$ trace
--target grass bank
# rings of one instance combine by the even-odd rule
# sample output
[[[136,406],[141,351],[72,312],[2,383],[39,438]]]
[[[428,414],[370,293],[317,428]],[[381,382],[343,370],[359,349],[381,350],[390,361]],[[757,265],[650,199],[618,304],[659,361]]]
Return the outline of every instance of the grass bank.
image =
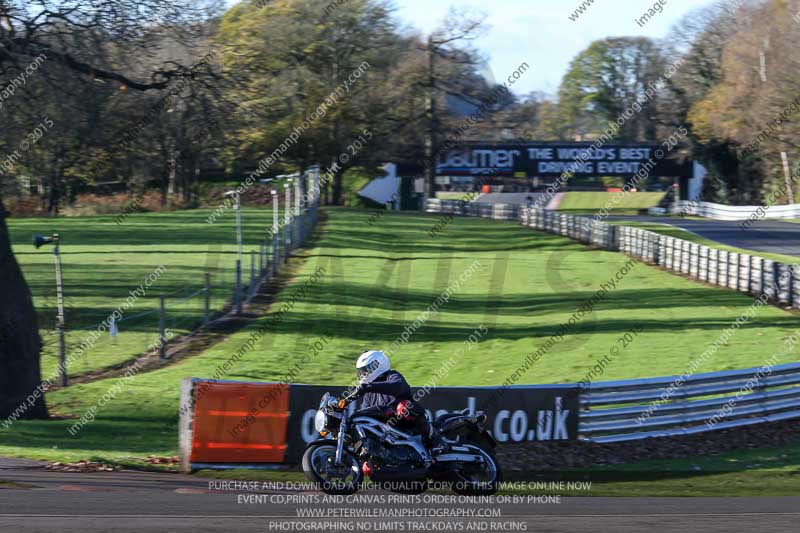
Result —
[[[641,210],[657,206],[664,196],[664,192],[638,192],[621,195],[613,192],[566,192],[558,208],[559,211],[575,214],[594,214],[603,209],[608,209],[609,212],[619,215],[636,214]]]
[[[440,221],[438,217],[390,213],[374,220],[367,211],[329,210],[324,233],[315,248],[302,251],[296,260],[304,263],[298,274],[277,299],[286,303],[315,272],[323,271],[321,277],[267,335],[223,376],[227,379],[268,381],[280,379],[322,335],[331,340],[300,373],[299,382],[348,384],[354,377],[354,358],[368,348],[391,348],[393,364],[414,384],[425,385],[451,357],[450,371],[439,380],[440,385],[500,385],[530,353],[546,342],[604,283],[616,286],[566,332],[564,338],[517,383],[577,382],[633,327],[641,330],[635,341],[612,358],[600,380],[679,374],[752,304],[747,295],[705,286],[639,263],[620,278],[621,270],[630,260],[622,254],[593,250],[562,237],[534,232],[513,223],[458,217],[432,238],[429,231]],[[274,317],[271,313],[206,351],[169,367],[138,375],[113,399],[98,409],[96,420],[72,437],[66,430],[117,382],[115,378],[78,385],[47,395],[52,412],[72,419],[18,422],[9,430],[0,429],[0,454],[54,460],[98,459],[119,460],[177,453],[177,420],[180,381],[186,377],[208,377],[248,340],[252,331]],[[765,307],[699,370],[712,371],[761,365],[797,327],[796,317],[777,308]],[[479,328],[486,328],[479,345],[464,351],[464,341]],[[180,238],[190,241],[208,238],[191,226]],[[450,295],[435,313],[425,314],[444,292]],[[224,228],[203,228],[216,233],[221,242],[229,238]],[[407,331],[413,331],[407,342],[393,345]],[[149,220],[157,226],[159,214]],[[785,358],[797,360],[796,351]]]
[[[42,360],[43,375],[48,376],[58,366],[58,346],[55,332],[56,294],[52,247],[48,246],[37,250],[31,243],[32,235],[57,233],[61,236],[68,353],[77,349],[85,339],[141,286],[141,291],[123,317],[128,318],[150,312],[145,316],[120,323],[117,338],[105,332],[94,345],[68,369],[74,375],[119,364],[144,351],[159,338],[159,294],[166,294],[167,326],[174,334],[184,334],[202,321],[204,302],[202,295],[195,294],[204,287],[204,273],[211,274],[211,308],[219,311],[232,296],[236,260],[235,217],[231,209],[212,224],[206,221],[211,209],[162,213],[132,214],[117,223],[115,216],[10,219],[9,224],[14,251],[32,291],[40,322],[40,332],[45,344]],[[272,221],[271,211],[264,209],[243,209],[244,247],[246,252],[258,247]],[[249,257],[244,268],[249,275]]]

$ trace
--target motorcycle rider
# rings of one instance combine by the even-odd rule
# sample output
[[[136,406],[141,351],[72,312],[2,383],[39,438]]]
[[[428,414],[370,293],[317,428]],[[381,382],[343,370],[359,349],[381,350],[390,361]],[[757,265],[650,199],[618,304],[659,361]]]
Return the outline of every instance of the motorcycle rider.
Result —
[[[393,424],[397,420],[408,420],[413,423],[415,431],[422,436],[427,447],[434,456],[443,453],[447,448],[445,441],[427,418],[424,408],[413,399],[411,388],[401,373],[392,369],[388,357],[382,350],[370,350],[361,354],[356,363],[356,367],[359,383],[353,394],[355,398],[363,396],[361,409],[376,408],[384,412],[392,412],[393,416],[389,424]]]

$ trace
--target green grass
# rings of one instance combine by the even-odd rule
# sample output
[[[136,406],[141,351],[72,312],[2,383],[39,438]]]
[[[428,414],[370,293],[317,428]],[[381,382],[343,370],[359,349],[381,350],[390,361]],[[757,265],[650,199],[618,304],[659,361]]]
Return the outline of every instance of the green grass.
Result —
[[[426,235],[439,217],[389,213],[370,226],[368,211],[328,210],[329,219],[317,248],[304,251],[306,262],[292,284],[278,297],[281,303],[318,268],[326,269],[321,281],[286,314],[277,333],[268,335],[232,368],[226,379],[267,381],[280,379],[286,369],[294,365],[318,335],[334,338],[310,365],[303,367],[300,382],[346,384],[353,380],[355,355],[368,348],[386,348],[477,260],[476,273],[453,291],[448,303],[392,354],[393,364],[414,384],[423,385],[481,324],[489,329],[483,342],[457,359],[457,364],[439,383],[443,385],[489,385],[502,383],[524,358],[539,346],[628,260],[624,255],[590,249],[561,237],[538,233],[508,222],[457,218],[436,239]],[[619,285],[519,382],[524,383],[578,382],[630,327],[644,328],[636,341],[614,358],[602,380],[678,374],[748,308],[752,300],[742,294],[697,284],[640,263]],[[8,430],[0,429],[0,454],[54,460],[100,459],[115,460],[177,453],[177,420],[180,380],[186,377],[207,377],[246,341],[256,323],[202,354],[136,377],[118,396],[99,410],[96,420],[72,438],[66,431],[74,420],[21,421]],[[766,307],[699,371],[709,371],[756,366],[781,348],[783,341],[796,329],[797,317],[777,308]],[[47,395],[53,412],[77,418],[117,381],[105,380],[70,387]],[[185,240],[202,239],[196,227],[180,237]],[[785,359],[797,359],[796,351]]]
[[[116,309],[162,264],[166,270],[123,316],[132,317],[142,312],[158,310],[160,293],[167,294],[167,327],[176,334],[187,333],[201,321],[204,304],[202,294],[184,302],[180,300],[203,287],[205,271],[212,274],[212,309],[219,309],[232,297],[236,255],[234,214],[230,209],[211,226],[206,222],[209,210],[129,215],[118,225],[111,216],[11,219],[9,223],[14,251],[32,291],[40,322],[40,329],[45,345],[42,361],[43,376],[49,376],[58,366],[58,347],[55,333],[56,295],[52,250],[50,246],[36,250],[31,243],[31,235],[60,233],[65,297],[68,353],[76,349],[87,336]],[[145,317],[121,323],[117,338],[104,334],[86,354],[69,367],[69,373],[75,375],[121,363],[146,350],[158,339],[158,313],[153,313]],[[271,225],[271,211],[263,209],[243,209],[245,251],[257,248],[267,223]],[[249,257],[244,267],[249,276]]]
[[[470,193],[466,192],[452,191],[436,191],[436,198],[440,200],[461,200]]]
[[[557,210],[571,212],[575,214],[593,214],[605,208],[617,215],[626,214],[637,214],[639,210],[657,206],[663,197],[665,193],[661,192],[638,192],[625,194],[620,197],[619,193],[607,192],[566,192]]]
[[[652,222],[620,221],[609,221],[610,224],[630,226],[639,228],[656,233],[667,236],[685,240],[709,247],[732,252],[753,255],[784,263],[793,264],[800,264],[800,257],[758,251],[739,248],[722,244],[716,241],[708,239],[690,231],[672,225]]]

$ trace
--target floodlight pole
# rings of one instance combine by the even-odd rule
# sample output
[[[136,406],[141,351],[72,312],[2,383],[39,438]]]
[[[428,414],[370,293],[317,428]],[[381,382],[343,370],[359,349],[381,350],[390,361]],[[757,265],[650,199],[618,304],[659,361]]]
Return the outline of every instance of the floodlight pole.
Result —
[[[57,326],[59,338],[59,351],[60,371],[62,384],[63,388],[68,386],[68,379],[66,359],[65,326],[64,298],[63,293],[63,278],[60,254],[60,239],[58,234],[53,234],[52,239],[54,246],[53,252],[56,272],[57,304]]]
[[[237,236],[237,256],[240,261],[242,260],[243,249],[242,236],[242,221],[241,206],[239,197],[237,195],[236,200],[235,208],[236,212]]]

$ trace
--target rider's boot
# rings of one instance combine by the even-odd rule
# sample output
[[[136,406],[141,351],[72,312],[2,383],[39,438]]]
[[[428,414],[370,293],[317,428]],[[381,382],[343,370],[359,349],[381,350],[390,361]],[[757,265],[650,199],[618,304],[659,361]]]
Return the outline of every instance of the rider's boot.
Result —
[[[449,445],[435,428],[431,427],[428,437],[428,447],[433,458],[449,451],[450,447]]]

